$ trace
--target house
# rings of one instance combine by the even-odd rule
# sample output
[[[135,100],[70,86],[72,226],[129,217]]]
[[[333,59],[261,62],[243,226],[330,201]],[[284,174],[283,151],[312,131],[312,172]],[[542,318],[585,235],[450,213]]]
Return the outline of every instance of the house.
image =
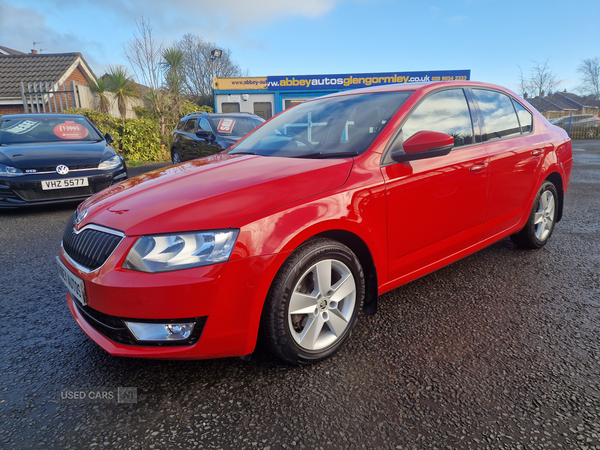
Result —
[[[548,118],[552,118],[559,117],[571,114],[593,114],[598,115],[600,110],[600,101],[589,97],[582,97],[575,94],[566,92],[566,90],[563,92],[558,92],[546,95],[542,91],[542,95],[534,98],[525,96],[524,98],[541,113]]]
[[[64,103],[61,108],[75,106],[93,108],[93,98],[87,86],[95,79],[95,75],[80,53],[44,54],[31,53],[27,54],[6,47],[0,46],[0,114],[22,113],[32,109],[37,113],[36,108],[25,109],[29,100],[25,100],[30,89],[36,91],[47,86],[55,89],[58,85],[70,87],[74,81],[78,86],[86,86],[85,93],[81,92],[77,96],[63,95]],[[54,102],[57,109],[59,103],[53,94],[45,97],[39,96],[46,104]],[[46,112],[44,107],[39,106],[40,112]]]

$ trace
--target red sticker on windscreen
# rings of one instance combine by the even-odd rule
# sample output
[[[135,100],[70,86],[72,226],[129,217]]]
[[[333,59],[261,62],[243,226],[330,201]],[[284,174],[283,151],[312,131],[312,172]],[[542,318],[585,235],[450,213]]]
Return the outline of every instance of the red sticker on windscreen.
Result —
[[[56,136],[62,139],[71,140],[79,140],[87,137],[89,133],[86,127],[82,125],[78,124],[73,121],[65,121],[65,122],[56,126],[53,131]]]
[[[235,124],[235,120],[234,119],[230,119],[224,118],[226,119],[221,119],[218,126],[218,131],[220,132],[227,133],[231,133],[234,125]]]

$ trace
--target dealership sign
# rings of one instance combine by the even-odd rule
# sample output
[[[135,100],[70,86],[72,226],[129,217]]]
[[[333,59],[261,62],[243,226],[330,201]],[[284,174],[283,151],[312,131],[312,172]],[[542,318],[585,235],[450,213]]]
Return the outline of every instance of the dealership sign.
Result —
[[[434,71],[400,72],[357,74],[319,75],[284,76],[267,76],[267,88],[270,90],[304,90],[325,89],[329,88],[336,89],[349,89],[387,84],[442,81],[470,80],[470,70],[452,70],[448,71]]]
[[[325,75],[304,75],[284,76],[248,77],[214,78],[213,89],[223,91],[233,90],[237,91],[266,90],[317,90],[330,89],[334,90],[349,89],[387,84],[442,81],[470,80],[470,70],[448,70],[444,71],[389,72],[385,73],[351,74]]]

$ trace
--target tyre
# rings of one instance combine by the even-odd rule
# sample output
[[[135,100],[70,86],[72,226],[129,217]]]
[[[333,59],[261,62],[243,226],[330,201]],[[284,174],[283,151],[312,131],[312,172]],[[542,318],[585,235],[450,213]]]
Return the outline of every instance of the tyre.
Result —
[[[357,258],[349,248],[336,241],[325,239],[315,239],[307,242],[294,251],[283,265],[274,279],[266,300],[261,321],[261,339],[270,351],[283,360],[292,364],[310,364],[328,358],[341,348],[350,336],[363,305],[365,294],[365,282],[362,268]]]
[[[177,164],[181,162],[181,156],[179,150],[176,148],[172,148],[171,153],[172,160],[173,164]]]
[[[598,132],[598,130],[594,128],[589,128],[586,133],[586,137],[589,139],[593,139],[597,136]]]
[[[546,180],[542,185],[537,195],[527,222],[524,228],[519,232],[511,236],[512,241],[518,246],[524,248],[535,249],[543,247],[549,239],[553,231],[556,221],[558,210],[558,195],[555,185]]]

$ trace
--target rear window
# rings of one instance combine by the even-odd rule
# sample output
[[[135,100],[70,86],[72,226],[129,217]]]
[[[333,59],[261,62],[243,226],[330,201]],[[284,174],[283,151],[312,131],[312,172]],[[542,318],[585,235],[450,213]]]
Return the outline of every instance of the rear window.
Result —
[[[95,141],[104,139],[96,130],[86,118],[73,116],[72,118],[58,117],[39,117],[9,118],[0,120],[0,144],[10,144],[52,142]]]

